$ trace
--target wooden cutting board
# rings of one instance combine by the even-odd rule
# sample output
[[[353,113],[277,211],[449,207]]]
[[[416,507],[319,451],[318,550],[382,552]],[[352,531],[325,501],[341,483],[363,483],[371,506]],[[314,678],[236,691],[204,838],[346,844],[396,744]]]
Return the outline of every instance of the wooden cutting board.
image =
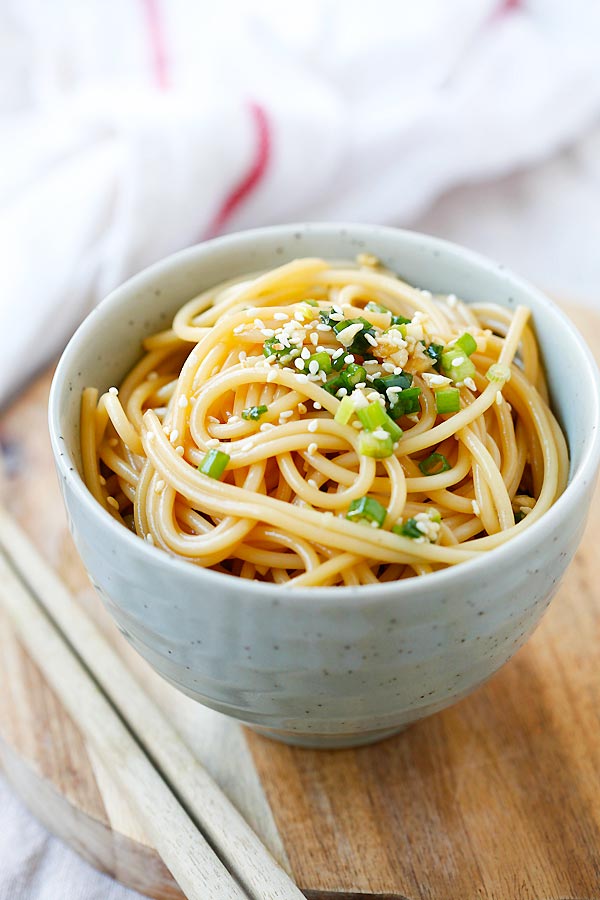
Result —
[[[95,597],[70,538],[52,464],[46,426],[46,409],[49,375],[32,385],[0,420],[4,468],[3,498],[80,601],[90,610],[150,692],[172,718],[180,732],[309,898],[336,900],[370,897],[428,900],[600,900],[600,560],[596,537],[600,530],[600,510],[595,503],[586,536],[560,592],[533,638],[490,682],[456,706],[376,746],[346,751],[302,751],[268,741],[179,694],[152,672],[125,643]],[[183,896],[100,763],[11,632],[6,620],[0,620],[0,761],[7,776],[36,815],[96,866],[147,895],[164,900]],[[570,310],[600,359],[600,321],[591,314]]]

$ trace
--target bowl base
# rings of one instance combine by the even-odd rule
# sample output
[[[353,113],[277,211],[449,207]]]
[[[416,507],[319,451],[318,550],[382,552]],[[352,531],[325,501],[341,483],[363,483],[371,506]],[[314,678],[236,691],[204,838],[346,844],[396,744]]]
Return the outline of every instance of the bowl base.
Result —
[[[379,729],[367,732],[332,734],[315,734],[297,733],[285,730],[272,729],[252,724],[246,723],[247,727],[267,738],[290,745],[310,749],[340,749],[357,747],[372,744],[386,739],[398,734],[408,728],[408,724],[385,729]]]

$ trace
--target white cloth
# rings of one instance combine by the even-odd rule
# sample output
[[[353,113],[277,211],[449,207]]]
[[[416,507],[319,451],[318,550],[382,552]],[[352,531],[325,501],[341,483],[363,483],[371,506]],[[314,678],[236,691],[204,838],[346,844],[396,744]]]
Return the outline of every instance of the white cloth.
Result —
[[[37,367],[57,352],[89,308],[126,277],[162,256],[215,232],[258,224],[307,219],[364,220],[408,225],[445,191],[458,184],[491,178],[545,158],[586,131],[600,111],[600,5],[583,0],[444,0],[306,1],[301,4],[223,0],[219,3],[153,0],[88,0],[80,5],[68,0],[4,0],[0,16],[0,404]]]
[[[93,869],[74,852],[56,838],[52,836],[35,820],[8,786],[4,778],[0,776],[0,900],[143,900],[140,894],[125,888],[107,876]]]

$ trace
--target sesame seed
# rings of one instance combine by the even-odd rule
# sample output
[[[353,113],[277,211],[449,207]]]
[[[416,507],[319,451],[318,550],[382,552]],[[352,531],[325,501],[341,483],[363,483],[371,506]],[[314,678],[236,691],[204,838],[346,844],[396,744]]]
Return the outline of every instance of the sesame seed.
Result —
[[[180,445],[175,448],[175,451],[177,455],[182,456],[184,455],[184,447],[181,445]]]
[[[342,398],[347,395],[348,391],[345,387],[341,387],[336,393],[336,397],[341,399]]]
[[[106,499],[107,504],[111,506],[113,508],[118,510],[119,509],[119,505],[117,501],[114,497],[110,496],[109,495]]]
[[[295,377],[296,381],[303,383],[308,382],[308,376],[305,374],[297,374],[293,377]]]
[[[307,430],[312,433],[316,432],[318,428],[318,423],[316,420],[311,420],[308,424],[307,426]]]
[[[471,377],[468,377],[464,379],[464,383],[466,387],[467,387],[472,391],[476,391],[476,385],[474,381]]]
[[[170,432],[170,427],[166,425],[163,426],[163,431],[167,437],[169,436]],[[216,421],[218,421],[217,419]]]
[[[178,407],[184,409],[182,408],[186,408],[188,405],[188,397],[184,395],[183,395],[179,398],[178,403]]]
[[[460,356],[454,359],[453,358],[452,363],[451,362],[452,367],[457,367],[461,365],[465,362],[465,360],[464,356]]]
[[[308,455],[312,456],[317,453],[318,449],[318,447],[317,443],[313,442],[311,443],[310,443],[307,449]]]
[[[354,356],[351,354],[349,354],[344,357],[344,361],[346,364],[350,364],[354,363]]]
[[[325,323],[318,323],[316,327],[318,331],[324,332],[333,330],[331,326]]]
[[[233,331],[234,334],[239,334],[243,331],[245,327],[245,323],[241,323],[234,328]]]
[[[367,332],[365,332],[364,337],[366,338],[370,345],[374,347],[377,346],[377,340],[371,335]]]
[[[171,443],[175,443],[179,436],[179,432],[177,429],[173,429],[170,434],[169,439]]]
[[[500,390],[496,392],[495,402],[497,405],[501,405],[503,401],[503,396],[501,391]]]
[[[266,338],[270,338],[274,336],[275,335],[275,331],[273,329],[269,328],[262,328],[261,330],[261,334]]]
[[[311,375],[315,375],[318,373],[319,369],[319,364],[317,360],[313,360],[309,362],[309,371]]]
[[[255,327],[259,328],[260,329],[265,329],[265,324],[262,319],[258,318],[255,318],[253,323]]]
[[[155,492],[159,494],[160,493],[164,490],[166,484],[164,480],[160,479],[156,481],[155,486]]]
[[[280,418],[285,420],[293,415],[293,410],[285,410],[280,413]]]
[[[354,421],[353,423],[352,421],[352,427],[353,427],[357,430],[361,430],[363,426],[362,427],[362,423],[358,421]]]
[[[304,414],[306,414],[307,410],[307,408],[305,404],[301,402],[297,405],[298,412],[303,415]]]
[[[330,314],[329,319],[335,321],[341,321],[345,318],[344,317],[343,313],[335,313],[335,312]]]
[[[319,339],[319,336],[317,332],[312,332],[310,335],[310,339],[313,346],[317,347]]]
[[[320,410],[322,409],[322,405],[317,401],[313,401],[313,408],[316,410]]]
[[[401,367],[395,366],[393,370],[393,374],[397,375],[401,374],[403,370],[402,369]]]
[[[382,364],[382,370],[388,373],[392,373],[393,372],[395,367],[392,363],[387,363],[387,362]]]
[[[345,351],[343,347],[339,348],[332,353],[332,359],[338,359],[341,355],[345,353]]]
[[[108,393],[114,396],[117,396],[118,394],[118,388],[113,386],[109,388]]]
[[[271,365],[276,359],[276,354],[272,354],[265,358],[264,363],[266,365]]]
[[[318,489],[317,483],[314,479],[310,478],[308,479],[307,480],[307,484],[311,487],[316,489],[317,487]]]
[[[288,320],[288,316],[289,315],[284,312],[276,312],[273,317],[275,320],[282,321]]]
[[[305,320],[305,316],[303,312],[299,310],[296,310],[294,314],[294,319],[298,322],[304,322]]]
[[[294,362],[295,367],[299,370],[304,370],[305,366],[305,360],[301,358],[298,358],[294,360]]]
[[[432,297],[432,293],[428,290],[424,289],[421,290],[421,295],[426,298],[429,299]]]
[[[305,360],[308,360],[311,354],[309,348],[305,347],[304,347],[301,352],[301,358]]]
[[[273,430],[276,426],[272,423],[271,423],[266,422],[261,424],[259,429],[261,432],[265,432],[271,430]]]

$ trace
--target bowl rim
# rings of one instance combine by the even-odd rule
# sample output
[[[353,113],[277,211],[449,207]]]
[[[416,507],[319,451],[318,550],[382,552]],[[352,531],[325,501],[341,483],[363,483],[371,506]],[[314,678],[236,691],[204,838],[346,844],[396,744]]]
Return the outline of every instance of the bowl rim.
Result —
[[[101,528],[137,553],[176,575],[197,578],[199,585],[225,588],[234,584],[247,596],[258,595],[265,601],[314,602],[319,604],[376,603],[392,599],[399,601],[419,593],[431,593],[477,577],[493,561],[498,568],[513,556],[544,541],[566,509],[572,506],[589,483],[594,483],[600,462],[600,379],[595,359],[580,333],[564,312],[538,289],[500,263],[451,241],[414,231],[387,226],[340,222],[302,222],[249,229],[220,236],[173,253],[147,267],[117,287],[90,312],[75,331],[61,355],[52,380],[48,404],[48,422],[54,460],[59,473]],[[175,269],[188,259],[210,255],[213,250],[236,245],[250,244],[257,238],[278,240],[296,233],[327,236],[341,231],[367,242],[377,233],[397,238],[406,245],[446,252],[493,277],[501,276],[509,283],[535,298],[541,306],[551,309],[561,322],[563,330],[578,349],[582,366],[587,368],[581,373],[592,401],[593,416],[580,463],[562,495],[540,519],[522,533],[480,557],[423,576],[373,585],[304,587],[291,588],[287,586],[243,579],[197,566],[147,543],[118,523],[94,498],[87,488],[61,434],[59,410],[61,398],[69,379],[72,356],[80,342],[92,336],[102,317],[120,304],[122,292],[151,286],[155,278]]]

